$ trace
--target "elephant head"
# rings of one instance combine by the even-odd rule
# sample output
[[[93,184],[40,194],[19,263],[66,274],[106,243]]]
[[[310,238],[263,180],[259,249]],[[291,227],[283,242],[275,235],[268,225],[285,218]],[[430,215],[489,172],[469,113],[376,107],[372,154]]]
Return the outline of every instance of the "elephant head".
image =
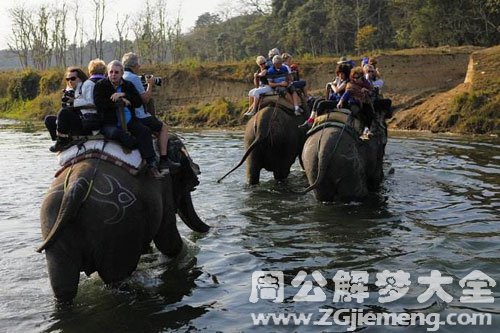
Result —
[[[301,151],[305,140],[305,133],[297,127],[304,122],[306,115],[296,116],[293,111],[293,105],[278,96],[271,96],[262,99],[261,108],[250,120],[246,126],[244,139],[246,151],[239,164],[218,180],[219,182],[247,161],[246,177],[248,185],[253,185],[259,183],[261,168],[273,172],[273,175],[276,180],[283,180],[287,178],[290,172],[290,168]],[[303,107],[307,108],[304,103]]]
[[[372,135],[370,140],[364,141],[359,139],[359,132],[353,126],[352,118],[331,110],[335,121],[323,123],[309,132],[302,154],[303,165],[310,185],[303,193],[313,190],[318,201],[351,200],[360,200],[367,196],[369,192],[377,189],[383,177],[382,165],[387,139],[387,129],[385,123],[385,112],[375,109],[376,116],[371,127]]]
[[[179,172],[161,180],[155,179],[143,173],[134,176],[120,166],[97,159],[85,159],[64,170],[53,182],[42,204],[40,216],[42,233],[45,242],[37,251],[45,250],[50,280],[56,298],[61,301],[70,301],[76,296],[80,271],[90,274],[97,271],[105,283],[117,282],[127,277],[135,270],[142,252],[153,241],[158,249],[163,253],[170,256],[176,255],[182,248],[182,240],[176,226],[176,213],[178,213],[187,225],[192,229],[199,232],[206,232],[209,228],[198,216],[193,207],[190,193],[198,183],[190,158],[184,154]]]

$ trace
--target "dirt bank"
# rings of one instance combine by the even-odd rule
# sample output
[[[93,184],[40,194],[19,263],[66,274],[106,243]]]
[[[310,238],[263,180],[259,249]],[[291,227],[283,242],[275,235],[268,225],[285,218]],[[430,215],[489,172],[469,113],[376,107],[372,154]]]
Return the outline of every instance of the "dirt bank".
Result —
[[[471,60],[471,54],[476,60],[482,57],[485,50],[475,47],[442,47],[429,49],[413,49],[377,54],[379,65],[385,84],[383,91],[385,96],[392,99],[396,115],[390,123],[390,128],[441,131],[473,132],[477,130],[480,133],[496,131],[495,124],[490,124],[484,128],[480,126],[456,126],[461,120],[452,102],[459,96],[470,91],[477,79],[477,68]],[[156,93],[159,109],[169,122],[179,125],[202,125],[216,126],[225,125],[227,120],[232,118],[231,125],[240,125],[246,122],[245,118],[240,117],[241,111],[246,108],[246,97],[248,90],[252,88],[252,74],[256,67],[251,60],[246,63],[221,64],[186,67],[172,67],[156,68],[157,74],[166,77],[165,83]],[[337,58],[322,58],[308,60],[296,59],[303,78],[307,80],[310,92],[318,96],[322,96],[325,83],[331,80],[334,74]],[[487,51],[496,55],[497,50],[493,48]],[[220,121],[216,119],[222,115],[227,119]],[[354,57],[355,62],[360,63],[360,58]],[[469,83],[464,84],[466,77]],[[489,70],[498,71],[494,68]]]

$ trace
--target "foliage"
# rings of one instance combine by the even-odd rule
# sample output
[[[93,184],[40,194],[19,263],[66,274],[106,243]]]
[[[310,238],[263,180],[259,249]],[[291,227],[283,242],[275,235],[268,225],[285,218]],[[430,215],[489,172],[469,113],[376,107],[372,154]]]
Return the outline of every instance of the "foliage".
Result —
[[[375,47],[375,40],[376,36],[377,28],[371,25],[367,25],[358,30],[356,37],[356,49],[358,53],[359,54],[365,51],[372,51]]]
[[[9,84],[8,89],[9,94],[12,99],[29,100],[33,99],[39,94],[39,89],[40,75],[36,72],[30,69],[22,71],[18,76],[12,78]]]
[[[62,71],[58,70],[50,70],[43,72],[40,81],[40,94],[45,95],[60,91],[63,87],[62,86],[62,79],[63,75]]]
[[[207,126],[211,127],[222,126],[237,126],[242,124],[244,120],[241,115],[243,110],[245,109],[245,100],[239,103],[235,103],[224,98],[220,98],[211,103],[204,103],[193,106],[189,106],[178,111],[173,114],[167,115],[167,122],[175,126]]]

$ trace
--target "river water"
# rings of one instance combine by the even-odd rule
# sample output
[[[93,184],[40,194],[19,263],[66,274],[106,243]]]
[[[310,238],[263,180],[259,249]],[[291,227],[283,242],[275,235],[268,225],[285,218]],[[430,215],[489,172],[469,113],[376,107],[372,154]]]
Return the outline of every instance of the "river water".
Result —
[[[179,228],[187,246],[178,259],[166,259],[157,250],[143,256],[136,272],[118,288],[109,288],[96,276],[81,276],[78,295],[72,307],[58,307],[54,302],[49,283],[44,255],[34,252],[41,241],[39,222],[40,204],[57,168],[55,157],[46,150],[51,143],[46,132],[28,133],[4,127],[0,132],[0,332],[344,332],[351,329],[345,317],[329,317],[321,327],[318,322],[325,313],[351,309],[351,313],[422,313],[427,316],[423,326],[392,326],[361,324],[357,326],[368,332],[425,332],[427,328],[439,326],[439,332],[498,332],[500,328],[499,286],[500,278],[500,140],[406,134],[392,134],[388,142],[385,170],[394,170],[384,181],[382,189],[363,203],[324,204],[316,202],[312,194],[301,196],[293,193],[307,185],[305,176],[296,163],[287,182],[277,184],[268,172],[264,173],[261,184],[255,187],[245,186],[243,166],[220,184],[215,181],[239,161],[242,154],[242,132],[209,131],[180,132],[193,158],[202,167],[201,184],[193,194],[198,214],[213,228],[205,235],[195,234],[179,221]],[[492,292],[494,303],[464,303],[459,300],[470,287],[460,285],[460,281],[475,270],[485,273],[482,289],[486,298]],[[408,281],[400,279],[380,281],[398,281],[399,299],[382,303],[376,274],[384,271],[409,273]],[[308,324],[255,325],[251,317],[260,314],[302,314],[313,316]],[[475,315],[488,315],[492,325],[485,326],[438,324],[435,316],[446,317],[455,314],[464,324]],[[426,278],[435,270],[452,281],[440,284],[443,290],[427,297]],[[361,278],[358,289],[343,289],[353,293],[352,299],[341,298],[342,272]],[[266,278],[259,279],[259,271],[271,271]]]

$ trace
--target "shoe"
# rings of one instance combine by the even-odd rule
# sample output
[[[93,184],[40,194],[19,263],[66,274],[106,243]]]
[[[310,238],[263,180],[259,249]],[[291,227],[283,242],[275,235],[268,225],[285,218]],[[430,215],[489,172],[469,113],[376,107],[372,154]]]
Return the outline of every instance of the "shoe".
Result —
[[[366,141],[370,139],[369,135],[367,133],[363,133],[359,138],[364,141]]]
[[[311,128],[313,124],[313,122],[311,122],[308,120],[306,120],[303,124],[299,125],[298,128],[303,129],[307,129],[307,130]]]
[[[163,179],[164,177],[165,176],[161,173],[160,172],[156,166],[157,165],[152,164],[147,166],[148,170],[147,170],[149,175],[156,179]]]
[[[62,151],[67,148],[69,144],[71,141],[71,139],[69,138],[58,137],[55,144],[49,148],[49,152],[50,151],[54,153]]]
[[[255,115],[256,111],[252,109],[253,110],[250,110],[245,113],[244,112],[244,116],[248,116],[250,117],[254,115]]]
[[[158,168],[161,174],[162,173],[165,171],[167,175],[171,170],[174,174],[181,166],[181,164],[173,161],[169,158],[165,159],[161,159]]]
[[[298,107],[294,112],[296,116],[300,116],[304,111],[301,107]]]

